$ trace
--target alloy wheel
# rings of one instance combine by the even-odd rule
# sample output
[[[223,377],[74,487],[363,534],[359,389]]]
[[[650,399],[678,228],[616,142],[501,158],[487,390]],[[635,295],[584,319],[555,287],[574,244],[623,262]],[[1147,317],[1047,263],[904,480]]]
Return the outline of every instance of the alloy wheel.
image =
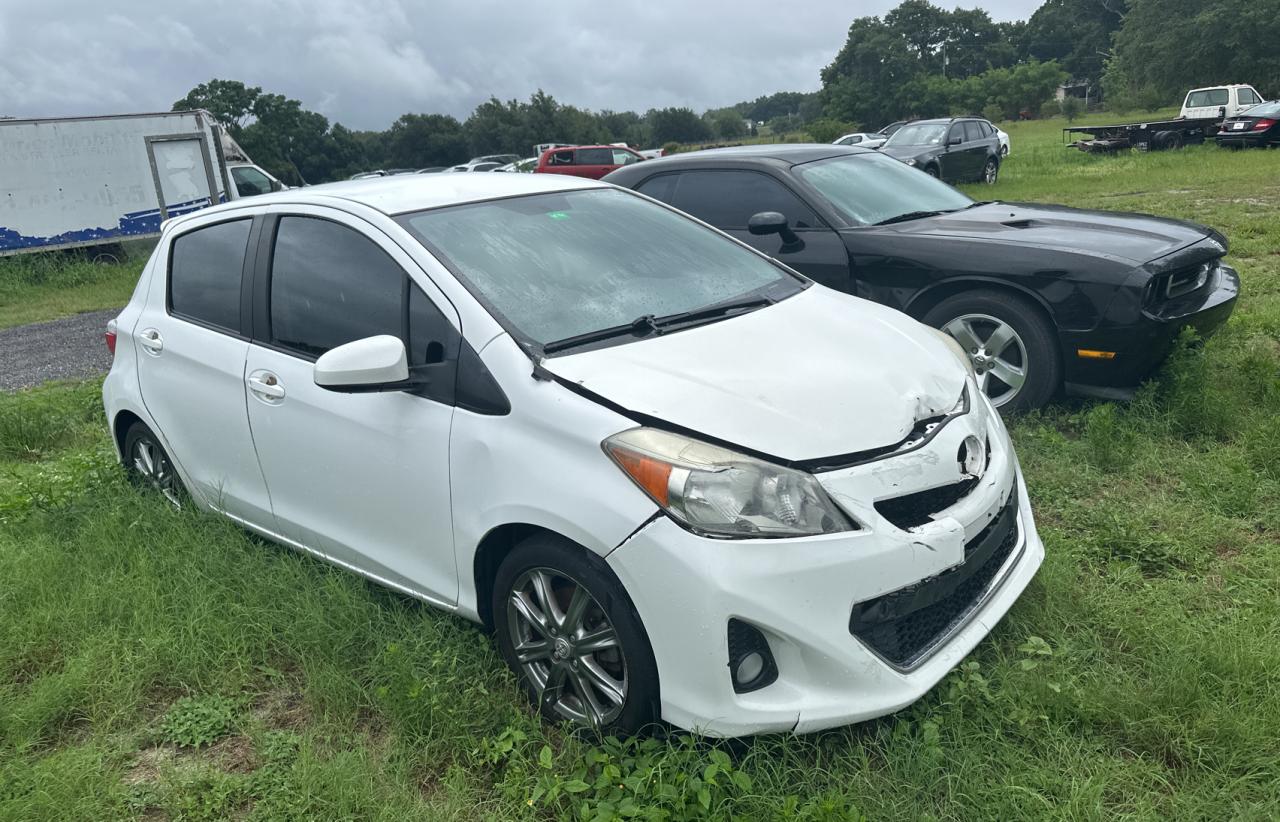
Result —
[[[974,313],[960,316],[943,325],[943,330],[955,339],[964,349],[977,373],[979,386],[989,397],[993,405],[999,407],[1012,401],[1021,390],[1026,380],[1028,365],[1027,349],[1022,339],[1010,324],[991,315]]]
[[[626,702],[628,691],[627,667],[616,629],[589,590],[578,581],[557,570],[541,567],[525,571],[516,581],[508,598],[506,621],[517,663],[533,688],[540,708],[598,732],[619,717]]]
[[[157,490],[176,508],[180,509],[179,482],[172,464],[163,450],[157,443],[148,436],[141,436],[134,441],[129,458],[130,463],[138,479],[143,483]]]
[[[989,185],[996,183],[998,176],[998,165],[995,160],[988,160],[984,170],[984,182]]]

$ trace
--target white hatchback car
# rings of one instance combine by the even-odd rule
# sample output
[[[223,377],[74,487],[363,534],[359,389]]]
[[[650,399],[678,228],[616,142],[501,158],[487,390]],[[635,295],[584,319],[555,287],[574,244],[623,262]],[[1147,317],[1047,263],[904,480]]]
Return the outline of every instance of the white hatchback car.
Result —
[[[104,385],[105,410],[124,465],[173,500],[218,512],[261,534],[490,627],[505,659],[545,715],[613,733],[633,732],[659,719],[712,735],[812,731],[894,712],[924,694],[988,633],[1032,578],[1044,555],[1009,437],[954,342],[901,313],[821,287],[693,218],[628,190],[565,175],[412,175],[311,187],[239,201],[170,220],[129,304],[107,330],[116,357]]]

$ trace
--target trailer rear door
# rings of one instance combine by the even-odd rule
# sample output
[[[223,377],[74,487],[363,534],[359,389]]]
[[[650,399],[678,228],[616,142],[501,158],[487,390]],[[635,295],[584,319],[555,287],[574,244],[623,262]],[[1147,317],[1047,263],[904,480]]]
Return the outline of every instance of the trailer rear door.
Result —
[[[218,187],[215,179],[206,134],[199,132],[145,137],[147,150],[162,220],[203,208],[216,203]]]

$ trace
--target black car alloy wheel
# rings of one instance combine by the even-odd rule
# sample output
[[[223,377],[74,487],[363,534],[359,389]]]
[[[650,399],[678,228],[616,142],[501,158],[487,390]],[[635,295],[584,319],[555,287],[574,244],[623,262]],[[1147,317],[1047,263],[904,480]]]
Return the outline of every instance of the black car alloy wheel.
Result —
[[[987,184],[993,184],[997,182],[999,170],[999,162],[993,157],[988,159],[984,167],[982,180]]]
[[[989,397],[992,404],[1005,410],[1025,410],[1042,406],[1052,397],[1061,379],[1061,369],[1054,330],[1037,307],[1025,299],[1006,292],[986,289],[964,293],[945,299],[925,315],[924,322],[949,334],[964,348],[977,375],[979,386]]]
[[[589,551],[551,534],[533,536],[518,545],[500,566],[495,582],[492,611],[497,642],[502,654],[543,716],[554,721],[566,721],[597,734],[630,734],[657,720],[658,688],[656,667],[649,642],[631,603],[607,564]]]

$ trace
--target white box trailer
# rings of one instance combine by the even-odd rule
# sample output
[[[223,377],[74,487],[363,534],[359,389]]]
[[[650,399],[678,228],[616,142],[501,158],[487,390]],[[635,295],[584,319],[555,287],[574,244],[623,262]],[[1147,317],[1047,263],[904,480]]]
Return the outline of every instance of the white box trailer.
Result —
[[[26,252],[116,243],[120,240],[158,236],[162,220],[252,193],[262,193],[263,186],[239,182],[242,177],[260,182],[265,175],[272,189],[280,184],[249,161],[205,110],[108,116],[0,120],[0,256]]]

